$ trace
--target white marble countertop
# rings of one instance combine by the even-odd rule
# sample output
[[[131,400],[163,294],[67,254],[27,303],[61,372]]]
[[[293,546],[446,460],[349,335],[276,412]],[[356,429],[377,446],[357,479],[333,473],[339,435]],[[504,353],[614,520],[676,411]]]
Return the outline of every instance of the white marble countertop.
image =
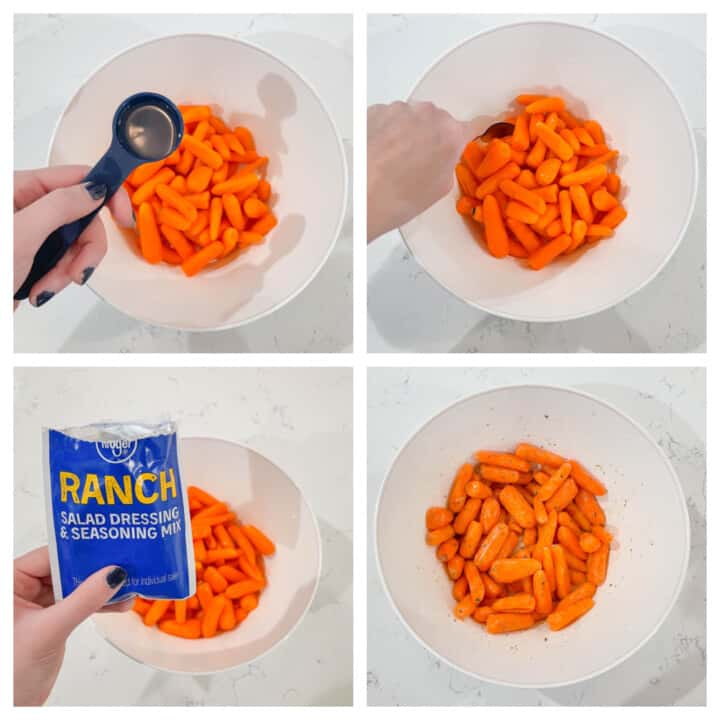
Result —
[[[49,702],[54,705],[344,705],[352,704],[352,484],[347,468],[352,466],[352,372],[348,369],[131,369],[19,368],[15,377],[15,430],[14,555],[18,555],[46,542],[41,464],[41,425],[64,426],[106,419],[171,417],[178,421],[181,435],[215,436],[245,444],[276,462],[299,485],[318,519],[322,540],[323,567],[318,592],[307,615],[288,639],[258,661],[230,671],[207,676],[176,675],[153,670],[126,657],[104,641],[88,620],[69,638],[64,664]]]
[[[706,339],[706,197],[705,19],[703,15],[539,15],[527,16],[478,14],[474,15],[370,15],[368,25],[368,105],[406,98],[416,81],[438,56],[470,36],[495,26],[525,19],[552,19],[591,26],[614,36],[640,52],[664,75],[679,97],[689,117],[698,148],[700,181],[695,211],[684,240],[662,273],[648,286],[620,305],[591,317],[563,323],[533,324],[498,318],[471,307],[448,293],[423,271],[409,253],[396,230],[377,240],[368,247],[368,350],[372,352],[703,352]]]
[[[705,371],[701,369],[603,369],[372,369],[368,379],[368,677],[368,705],[647,705],[704,705],[706,701],[706,623]],[[400,622],[383,590],[375,561],[373,516],[375,504],[384,477],[398,451],[421,424],[458,399],[490,387],[524,382],[567,385],[606,399],[643,425],[664,450],[678,473],[687,501],[691,525],[691,552],[687,578],[676,605],[655,636],[634,655],[614,669],[590,681],[548,690],[516,689],[482,682],[451,668],[422,647]]]
[[[14,161],[16,169],[44,166],[53,128],[68,99],[97,66],[125,48],[159,36],[181,33],[206,32],[245,38],[273,52],[307,78],[323,98],[343,138],[349,163],[352,159],[352,15],[174,15],[131,14],[125,15],[15,15],[15,114]],[[71,286],[39,310],[24,302],[15,315],[15,352],[349,352],[352,347],[352,207],[350,202],[341,234],[329,258],[313,282],[285,308],[242,328],[210,333],[192,333],[154,327],[125,316],[95,296],[87,287]]]

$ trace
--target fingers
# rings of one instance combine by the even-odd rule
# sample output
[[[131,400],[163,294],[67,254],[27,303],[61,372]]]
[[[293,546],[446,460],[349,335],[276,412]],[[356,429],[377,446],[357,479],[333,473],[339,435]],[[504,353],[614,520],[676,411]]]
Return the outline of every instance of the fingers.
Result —
[[[126,612],[132,609],[134,603],[134,599],[128,599],[123,601],[104,606],[97,612],[104,613],[119,613]]]
[[[31,288],[29,298],[32,305],[39,307],[43,305],[72,282],[79,284],[85,284],[107,251],[107,242],[104,228],[99,217],[95,217],[78,239],[69,249],[53,269],[45,275]]]
[[[107,205],[116,221],[123,227],[128,228],[135,228],[135,220],[131,202],[124,187],[121,186],[120,188],[107,203]]]
[[[16,211],[21,209],[34,202],[48,193],[58,188],[79,184],[87,174],[90,168],[85,165],[67,165],[31,170],[14,172],[14,206]]]
[[[100,206],[106,190],[105,186],[79,184],[54,190],[38,199],[30,205],[15,213],[14,218],[15,243],[23,243],[23,251],[35,253],[50,234],[59,227],[87,215]]]
[[[48,546],[43,546],[30,551],[14,560],[14,569],[19,571],[27,575],[37,578],[44,578],[50,576],[50,564]]]
[[[127,574],[125,570],[116,566],[108,566],[94,573],[78,586],[73,592],[61,601],[44,611],[46,626],[46,640],[51,647],[55,643],[64,641],[77,626],[91,615],[99,610],[112,598],[127,579]]]

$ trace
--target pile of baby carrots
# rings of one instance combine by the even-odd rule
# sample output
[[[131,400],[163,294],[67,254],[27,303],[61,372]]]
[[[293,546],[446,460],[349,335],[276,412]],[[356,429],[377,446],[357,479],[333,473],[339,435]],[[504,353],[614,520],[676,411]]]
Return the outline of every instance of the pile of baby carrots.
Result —
[[[188,492],[197,579],[196,593],[186,600],[147,600],[137,596],[133,609],[142,616],[145,626],[156,626],[165,633],[187,639],[210,638],[221,632],[231,631],[241,624],[259,604],[260,595],[267,583],[263,557],[275,553],[275,545],[266,535],[253,525],[241,524],[227,505],[198,487],[190,486]]]
[[[208,265],[225,257],[237,250],[242,250],[264,242],[265,237],[278,222],[270,207],[272,187],[262,175],[268,163],[268,157],[259,155],[251,131],[245,127],[230,128],[205,105],[180,105],[180,109],[184,120],[185,132],[179,147],[166,159],[141,165],[132,172],[124,184],[135,210],[140,250],[147,262],[179,265],[187,276],[193,276]]]
[[[451,581],[455,617],[462,620],[470,616],[493,634],[528,629],[545,620],[551,630],[559,630],[574,622],[593,607],[596,588],[605,582],[612,536],[606,529],[606,516],[596,497],[606,494],[606,487],[576,460],[568,460],[543,448],[521,442],[513,452],[477,451],[473,463],[463,464],[457,472],[445,507],[431,507],[426,511],[427,543],[433,546]]]
[[[592,247],[601,239],[610,237],[628,214],[619,200],[621,181],[614,169],[619,153],[608,146],[602,126],[595,120],[581,120],[568,111],[562,98],[522,93],[515,98],[520,112],[505,120],[514,126],[512,134],[483,143],[478,137],[467,144],[456,167],[456,175],[461,191],[456,207],[458,213],[482,224],[482,237],[490,254],[498,258],[509,256],[524,259],[529,269],[540,270],[558,258],[572,253],[583,247]]]

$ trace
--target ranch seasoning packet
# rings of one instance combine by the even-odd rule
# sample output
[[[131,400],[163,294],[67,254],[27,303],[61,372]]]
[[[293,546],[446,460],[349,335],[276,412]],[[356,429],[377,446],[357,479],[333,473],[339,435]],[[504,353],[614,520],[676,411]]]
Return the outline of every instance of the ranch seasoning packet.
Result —
[[[91,574],[108,565],[119,565],[127,571],[129,577],[110,602],[118,602],[138,594],[151,599],[183,599],[195,594],[196,579],[187,493],[182,483],[178,459],[176,425],[171,422],[156,424],[110,422],[65,429],[43,429],[47,520],[52,578],[56,601],[66,597]]]

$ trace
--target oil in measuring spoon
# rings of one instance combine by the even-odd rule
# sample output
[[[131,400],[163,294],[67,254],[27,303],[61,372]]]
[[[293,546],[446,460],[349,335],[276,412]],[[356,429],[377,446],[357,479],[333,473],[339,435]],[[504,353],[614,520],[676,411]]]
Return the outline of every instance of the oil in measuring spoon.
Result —
[[[154,105],[146,105],[132,109],[125,119],[124,132],[127,144],[136,155],[151,160],[162,159],[171,153],[175,142],[175,127],[169,114],[163,109]]]

